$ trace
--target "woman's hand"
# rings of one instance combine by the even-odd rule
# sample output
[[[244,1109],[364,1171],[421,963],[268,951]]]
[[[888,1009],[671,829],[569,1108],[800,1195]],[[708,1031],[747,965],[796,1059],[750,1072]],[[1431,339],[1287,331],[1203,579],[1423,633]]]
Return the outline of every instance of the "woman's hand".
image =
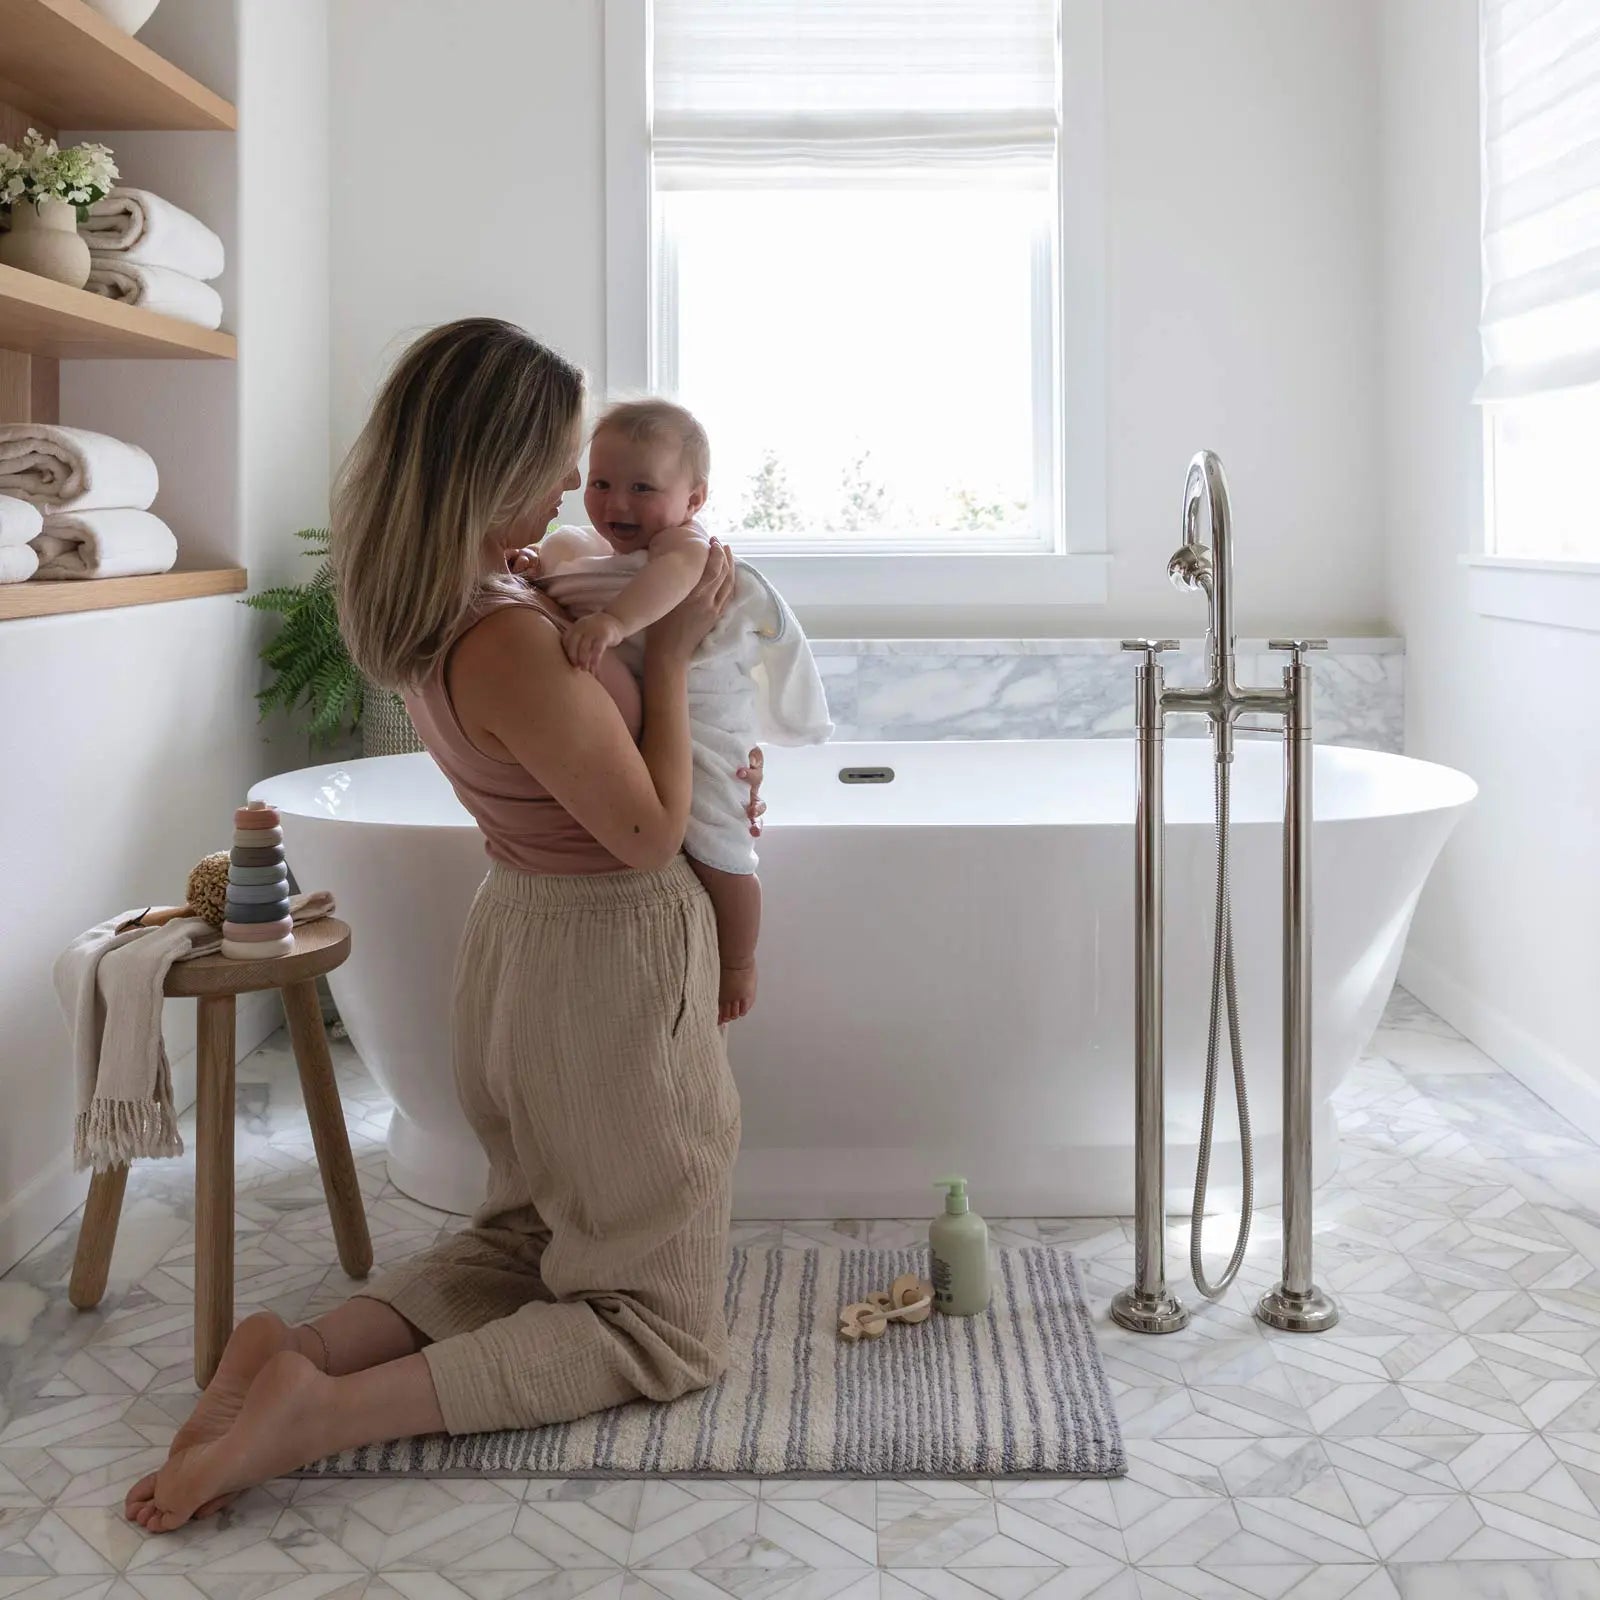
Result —
[[[685,663],[722,615],[733,592],[735,577],[734,561],[728,547],[713,539],[703,573],[693,589],[677,606],[648,629],[647,648]]]
[[[749,783],[749,799],[745,809],[750,823],[750,833],[753,838],[760,838],[763,828],[762,818],[768,807],[760,798],[760,792],[764,778],[764,755],[759,746],[749,752],[748,765],[737,769],[736,777]]]

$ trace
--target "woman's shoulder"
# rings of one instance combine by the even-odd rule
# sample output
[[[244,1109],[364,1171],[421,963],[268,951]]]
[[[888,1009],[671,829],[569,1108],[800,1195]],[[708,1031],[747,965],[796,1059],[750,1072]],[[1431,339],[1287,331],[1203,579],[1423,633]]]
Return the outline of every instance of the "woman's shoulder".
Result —
[[[459,635],[453,653],[456,658],[492,660],[509,655],[533,661],[552,656],[565,659],[560,640],[561,620],[543,596],[514,579],[504,586],[497,585],[474,602],[473,613]]]

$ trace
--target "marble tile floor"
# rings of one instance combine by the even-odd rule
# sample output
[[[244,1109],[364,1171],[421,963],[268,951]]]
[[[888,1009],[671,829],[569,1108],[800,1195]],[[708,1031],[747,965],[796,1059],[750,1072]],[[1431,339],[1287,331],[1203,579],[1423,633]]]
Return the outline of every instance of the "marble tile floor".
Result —
[[[372,1600],[538,1596],[551,1600],[1317,1600],[1593,1600],[1600,1595],[1600,1163],[1593,1145],[1409,996],[1397,993],[1369,1056],[1341,1092],[1342,1170],[1319,1198],[1319,1275],[1343,1300],[1342,1326],[1315,1339],[1265,1334],[1246,1309],[1276,1271],[1276,1216],[1261,1218],[1244,1283],[1179,1336],[1138,1339],[1103,1320],[1104,1301],[1131,1276],[1129,1228],[1118,1221],[1007,1221],[999,1235],[1074,1249],[1102,1318],[1099,1332],[1128,1442],[1132,1470],[1121,1482],[281,1481],[247,1495],[222,1519],[156,1540],[123,1523],[117,1508],[128,1482],[155,1464],[191,1403],[191,1167],[148,1163],[134,1173],[108,1297],[96,1314],[78,1315],[65,1299],[77,1219],[62,1226],[0,1284],[0,1600],[254,1600],[267,1596]],[[344,1296],[288,1052],[279,1037],[239,1068],[238,1306],[302,1319]],[[388,1108],[346,1045],[337,1060],[380,1264],[427,1244],[448,1222],[387,1185],[380,1145]],[[913,1242],[923,1222],[747,1224],[743,1238]]]

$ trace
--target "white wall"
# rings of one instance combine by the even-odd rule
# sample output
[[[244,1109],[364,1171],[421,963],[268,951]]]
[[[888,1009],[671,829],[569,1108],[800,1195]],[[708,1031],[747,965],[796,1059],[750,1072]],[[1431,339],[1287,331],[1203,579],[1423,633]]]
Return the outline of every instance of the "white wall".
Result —
[[[1596,1055],[1593,988],[1600,961],[1600,926],[1593,916],[1600,854],[1593,824],[1600,766],[1593,684],[1600,679],[1600,635],[1482,617],[1470,609],[1460,556],[1473,548],[1482,520],[1481,420],[1469,399],[1480,372],[1477,6],[1474,0],[1385,0],[1382,24],[1386,394],[1386,524],[1392,613],[1408,638],[1407,752],[1457,766],[1477,778],[1482,792],[1437,866],[1416,920],[1402,981],[1593,1134],[1600,1134],[1600,1058]]]
[[[231,812],[257,777],[289,763],[274,754],[256,720],[257,652],[267,622],[226,596],[158,606],[0,623],[0,770],[0,877],[8,920],[0,955],[0,1272],[80,1203],[86,1179],[70,1172],[73,1089],[50,973],[53,956],[78,931],[128,906],[179,900],[193,861],[228,842]],[[213,0],[165,0],[143,38],[241,106],[241,135],[106,133],[129,182],[147,185],[192,208],[223,235],[231,263],[221,286],[242,351],[238,364],[126,362],[62,363],[61,419],[136,440],[155,454],[163,483],[155,508],[175,527],[185,565],[246,564],[254,586],[287,574],[294,526],[324,521],[327,490],[327,205],[319,180],[326,161],[326,0],[242,0],[238,12]],[[192,1096],[193,1003],[169,1004],[165,1031],[182,1101]],[[240,1005],[239,1048],[250,1048],[279,1021],[270,1005]],[[308,199],[290,208],[282,204],[284,170],[307,174]]]
[[[1109,218],[1109,510],[1114,561],[1110,605],[1076,610],[808,616],[816,633],[1099,634],[1196,625],[1196,608],[1165,583],[1185,465],[1197,447],[1217,447],[1231,472],[1241,550],[1239,628],[1247,634],[1299,629],[1345,635],[1381,631],[1383,568],[1378,498],[1377,245],[1375,205],[1376,0],[1107,0],[1105,33]],[[601,377],[605,370],[601,9],[596,0],[477,0],[469,7],[442,7],[427,0],[332,0],[337,170],[333,175],[334,439],[341,453],[361,424],[380,373],[411,334],[450,316],[494,313],[518,321]],[[452,129],[502,159],[462,159]]]
[[[593,372],[604,370],[604,325],[601,5],[595,0],[474,0],[470,6],[441,7],[432,0],[331,0],[332,138],[340,157],[332,174],[333,438],[336,461],[359,431],[378,380],[410,339],[431,325],[465,315],[498,316],[519,323]]]

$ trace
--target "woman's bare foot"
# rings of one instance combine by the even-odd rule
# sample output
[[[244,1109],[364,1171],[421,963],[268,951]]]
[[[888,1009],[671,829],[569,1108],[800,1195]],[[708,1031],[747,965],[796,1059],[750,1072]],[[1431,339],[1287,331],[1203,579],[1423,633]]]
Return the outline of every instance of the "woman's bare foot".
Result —
[[[219,1437],[175,1451],[157,1475],[150,1510],[141,1520],[151,1533],[173,1532],[213,1503],[304,1465],[319,1453],[314,1440],[335,1383],[305,1356],[287,1348],[271,1356],[256,1376],[232,1425]]]
[[[175,1435],[169,1453],[169,1460],[192,1447],[218,1439],[227,1432],[239,1416],[252,1383],[275,1354],[297,1348],[296,1331],[274,1313],[262,1311],[244,1319],[230,1337],[214,1377],[201,1396],[193,1413]],[[159,1473],[149,1473],[129,1490],[124,1508],[127,1519],[148,1528],[155,1513],[154,1496]],[[235,1496],[226,1494],[199,1506],[193,1516],[205,1518],[225,1508]]]

